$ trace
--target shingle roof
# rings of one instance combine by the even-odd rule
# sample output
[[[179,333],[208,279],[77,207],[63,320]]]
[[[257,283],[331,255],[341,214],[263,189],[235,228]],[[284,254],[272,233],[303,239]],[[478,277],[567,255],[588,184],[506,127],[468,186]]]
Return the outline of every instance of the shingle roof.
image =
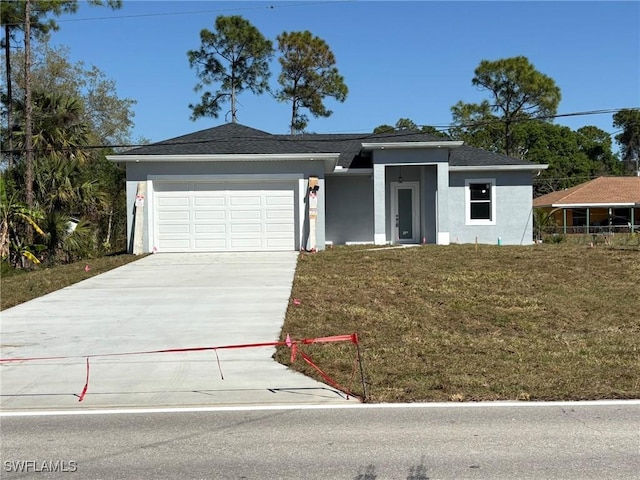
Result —
[[[534,207],[546,207],[567,205],[620,204],[635,204],[640,205],[640,177],[598,177],[598,178],[571,188],[550,193],[536,198],[533,203]]]
[[[398,142],[418,142],[443,141],[443,139],[427,133],[407,132],[403,131],[379,134],[310,134],[290,135],[272,134],[235,123],[228,123],[222,125],[171,139],[129,150],[120,155],[187,155],[210,154],[285,154],[308,153],[340,153],[339,165],[345,168],[362,168],[371,166],[371,159],[368,153],[362,153],[361,143]],[[455,166],[524,165],[530,165],[530,162],[466,146],[451,150],[450,165]]]

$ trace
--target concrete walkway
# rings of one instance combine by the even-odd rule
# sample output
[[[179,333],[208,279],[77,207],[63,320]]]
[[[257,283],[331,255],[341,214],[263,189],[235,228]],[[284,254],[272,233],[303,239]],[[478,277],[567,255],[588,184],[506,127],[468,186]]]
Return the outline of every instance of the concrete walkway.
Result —
[[[275,350],[270,347],[224,350],[218,352],[224,379],[222,381],[214,351],[94,358],[90,360],[90,380],[86,396],[80,404],[78,398],[86,380],[86,355],[269,342],[278,340],[290,295],[297,255],[293,252],[269,253],[180,254],[156,254],[2,312],[0,324],[1,357],[6,358],[56,356],[76,356],[80,358],[0,364],[0,405],[2,409],[139,407],[354,402],[332,388],[286,368],[271,358]]]

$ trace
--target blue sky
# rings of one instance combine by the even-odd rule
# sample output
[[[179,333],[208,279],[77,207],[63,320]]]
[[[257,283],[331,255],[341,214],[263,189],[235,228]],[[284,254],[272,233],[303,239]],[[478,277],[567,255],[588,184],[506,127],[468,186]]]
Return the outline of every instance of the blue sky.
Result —
[[[488,96],[471,85],[474,70],[482,59],[492,60],[520,55],[527,56],[537,69],[553,78],[563,93],[558,114],[640,106],[640,2],[548,2],[530,1],[456,2],[403,2],[309,1],[285,2],[137,1],[125,0],[120,11],[83,6],[76,15],[59,17],[60,30],[52,35],[51,44],[68,46],[72,60],[96,66],[117,83],[118,96],[136,99],[134,138],[143,137],[155,142],[225,123],[224,116],[191,121],[188,104],[197,102],[195,71],[188,66],[186,51],[199,48],[199,31],[204,28],[212,29],[217,15],[243,15],[271,40],[284,31],[308,30],[327,41],[337,58],[337,65],[350,90],[346,103],[326,102],[334,112],[330,118],[312,119],[307,130],[320,133],[369,132],[381,124],[394,124],[399,117],[410,118],[420,125],[448,125],[451,121],[450,107],[459,101],[477,102]],[[277,102],[268,95],[258,97],[246,92],[239,97],[239,123],[273,133],[287,133],[291,105]],[[613,134],[612,114],[560,118],[556,122],[575,129],[593,124]],[[277,87],[278,64],[275,58],[272,64],[272,87]]]

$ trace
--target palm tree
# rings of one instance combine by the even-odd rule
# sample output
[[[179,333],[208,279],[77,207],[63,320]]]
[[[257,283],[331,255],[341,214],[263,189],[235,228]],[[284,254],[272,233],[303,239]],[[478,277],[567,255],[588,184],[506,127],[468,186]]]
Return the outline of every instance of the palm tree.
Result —
[[[33,148],[38,159],[44,156],[65,159],[76,159],[83,164],[87,158],[86,148],[91,142],[90,126],[83,119],[83,105],[79,99],[53,92],[33,92],[33,117],[32,136]],[[24,148],[25,131],[19,131],[14,134],[19,148]],[[17,114],[22,114],[25,109],[23,101],[16,101],[14,108]]]
[[[48,256],[51,261],[69,261],[73,258],[72,251],[80,255],[90,249],[93,229],[88,219],[98,220],[107,207],[106,194],[97,180],[87,179],[84,170],[90,157],[85,147],[91,143],[91,130],[83,120],[83,109],[81,101],[75,98],[55,93],[45,92],[35,92],[34,99],[33,144],[36,151],[34,185],[34,196],[36,204],[42,209],[45,228],[48,235],[46,242],[49,249]],[[81,219],[75,230],[70,230],[72,217]],[[20,144],[24,138],[24,132],[20,132],[15,136]],[[22,111],[22,105],[18,104],[15,111]]]
[[[42,214],[36,210],[28,208],[26,204],[19,200],[18,192],[8,193],[6,188],[4,174],[0,178],[0,258],[4,261],[8,261],[11,265],[24,267],[24,261],[28,260],[35,264],[41,263],[35,254],[42,249],[41,245],[29,244],[26,239],[26,230],[29,226],[37,233],[42,236],[46,235],[38,223],[42,218]]]

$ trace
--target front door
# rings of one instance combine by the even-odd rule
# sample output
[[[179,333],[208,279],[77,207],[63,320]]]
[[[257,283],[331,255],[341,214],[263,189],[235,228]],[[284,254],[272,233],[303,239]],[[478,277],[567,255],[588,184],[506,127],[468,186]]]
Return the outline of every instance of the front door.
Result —
[[[416,182],[407,182],[401,183],[395,182],[391,184],[392,204],[392,231],[394,243],[419,243],[419,184]]]

